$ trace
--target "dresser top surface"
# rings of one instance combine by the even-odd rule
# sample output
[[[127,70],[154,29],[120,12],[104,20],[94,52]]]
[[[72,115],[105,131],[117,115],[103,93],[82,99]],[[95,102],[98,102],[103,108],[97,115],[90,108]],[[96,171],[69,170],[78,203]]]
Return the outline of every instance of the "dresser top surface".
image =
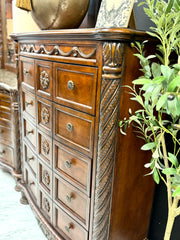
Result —
[[[8,71],[4,69],[0,69],[0,89],[4,89],[8,91],[17,90],[17,77],[15,73]]]
[[[60,40],[72,39],[70,40],[90,40],[99,41],[108,40],[127,41],[138,40],[150,38],[149,35],[142,31],[133,30],[128,28],[110,28],[104,29],[89,28],[85,29],[75,29],[53,30],[44,30],[36,32],[22,33],[14,33],[10,35],[11,37],[14,41],[35,40],[39,40],[44,39],[49,40],[53,39]]]

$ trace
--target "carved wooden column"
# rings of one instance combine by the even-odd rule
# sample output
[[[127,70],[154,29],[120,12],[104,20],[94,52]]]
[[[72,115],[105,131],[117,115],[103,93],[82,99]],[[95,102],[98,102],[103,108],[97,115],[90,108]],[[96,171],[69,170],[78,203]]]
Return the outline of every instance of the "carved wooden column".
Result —
[[[96,170],[95,191],[94,208],[93,225],[93,229],[92,240],[108,240],[109,236],[109,228],[111,208],[111,201],[113,182],[113,175],[115,154],[117,129],[118,125],[118,119],[120,98],[121,80],[123,66],[124,44],[120,43],[112,42],[105,42],[103,46],[103,52],[104,62],[101,89],[100,117],[99,124],[98,146],[97,161]]]

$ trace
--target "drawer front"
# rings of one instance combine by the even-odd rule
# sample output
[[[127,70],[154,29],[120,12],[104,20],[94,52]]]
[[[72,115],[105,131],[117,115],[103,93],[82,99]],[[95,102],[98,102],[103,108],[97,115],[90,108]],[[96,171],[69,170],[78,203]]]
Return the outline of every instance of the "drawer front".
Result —
[[[24,117],[23,122],[23,130],[24,138],[28,140],[34,149],[36,149],[37,144],[36,141],[36,127],[26,119]]]
[[[43,215],[47,218],[50,223],[52,223],[52,201],[45,192],[41,189],[38,190],[39,198],[38,197],[39,201],[39,203],[38,204],[41,211]]]
[[[52,99],[52,84],[53,86],[52,77],[52,64],[53,63],[44,61],[37,60],[35,61],[36,77],[36,90],[37,94],[44,97],[48,99]]]
[[[7,145],[6,145],[2,143],[0,143],[0,158],[1,160],[9,165],[14,167],[13,164],[13,149]]]
[[[38,125],[41,130],[46,132],[47,134],[52,135],[52,104],[51,102],[46,100],[39,97],[37,97],[37,101],[38,117]]]
[[[53,224],[56,229],[65,239],[76,240],[87,240],[88,238],[88,232],[75,221],[61,209],[59,207],[55,206],[54,207],[54,215],[55,217],[54,224]]]
[[[55,141],[54,144],[54,167],[57,173],[61,175],[73,184],[74,184],[80,188],[80,190],[84,192],[89,195],[90,183],[91,163],[91,159],[86,158],[83,156],[67,148]]]
[[[1,120],[5,120],[10,121],[11,119],[11,109],[7,107],[1,106],[0,107],[0,118]]]
[[[24,153],[23,151],[24,156],[24,160],[25,162],[29,167],[32,171],[35,176],[37,175],[37,158],[35,154],[31,149],[25,142],[24,144]]]
[[[45,133],[38,131],[38,156],[47,163],[51,166],[52,166],[52,139],[45,134]]]
[[[39,182],[40,184],[46,192],[50,195],[52,194],[52,170],[45,165],[45,164],[40,161],[39,162]]]
[[[89,216],[89,198],[82,193],[74,187],[68,183],[60,177],[56,175],[55,176],[55,184],[54,197],[57,202],[58,203],[62,206],[66,208],[71,214],[72,212],[74,217],[75,217],[86,227],[88,226]]]
[[[4,126],[0,125],[0,139],[5,141],[9,143],[10,145],[12,142],[12,137],[11,133],[12,129],[10,128],[8,128]]]
[[[20,57],[20,78],[23,86],[27,88],[31,91],[34,91],[35,90],[35,86],[34,69],[34,60],[29,58]]]
[[[31,93],[24,90],[22,92],[22,103],[23,113],[26,114],[31,117],[33,121],[35,121],[36,113],[35,95],[31,94]]]
[[[9,96],[5,94],[1,93],[0,94],[0,106],[6,107],[10,109],[11,107],[11,100]]]
[[[54,101],[72,108],[83,111],[90,114],[95,114],[95,104],[96,92],[97,74],[97,70],[96,68],[71,65],[56,63],[52,66],[54,66],[54,77],[55,81],[54,88]]]
[[[94,117],[90,116],[86,114],[69,109],[62,106],[54,105],[54,116],[55,114],[54,121],[54,138],[59,141],[64,143],[77,150],[88,155],[88,156],[92,157],[93,144],[94,128]]]
[[[36,202],[37,202],[37,195],[38,197],[37,193],[38,195],[37,190],[37,183],[35,178],[30,169],[27,169],[29,168],[25,166],[24,171],[25,177],[24,175],[25,182],[31,195]]]

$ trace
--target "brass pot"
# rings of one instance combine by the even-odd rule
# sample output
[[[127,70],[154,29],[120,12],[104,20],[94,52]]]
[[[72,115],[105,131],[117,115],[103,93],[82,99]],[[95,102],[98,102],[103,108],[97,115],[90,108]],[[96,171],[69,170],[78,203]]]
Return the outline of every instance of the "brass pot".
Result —
[[[89,4],[89,0],[31,0],[32,9],[31,13],[34,20],[41,29],[60,29],[77,28],[81,23],[85,16],[88,9]]]

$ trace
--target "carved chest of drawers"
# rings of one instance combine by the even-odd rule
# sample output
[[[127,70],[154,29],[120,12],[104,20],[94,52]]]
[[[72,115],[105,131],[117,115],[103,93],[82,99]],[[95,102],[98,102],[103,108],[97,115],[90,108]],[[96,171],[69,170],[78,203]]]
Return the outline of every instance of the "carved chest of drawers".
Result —
[[[133,108],[129,99],[129,95],[121,86],[129,83],[139,75],[137,61],[133,54],[133,50],[130,46],[130,41],[146,39],[144,33],[125,29],[93,29],[83,30],[75,30],[49,31],[12,35],[13,40],[19,45],[17,54],[19,69],[19,83],[21,99],[21,110],[23,157],[23,177],[20,186],[35,214],[41,227],[48,239],[69,240],[121,240],[139,240],[145,238],[147,233],[153,194],[153,186],[151,179],[143,177],[144,173],[144,164],[146,157],[139,151],[140,145],[136,140],[135,135],[130,131],[127,137],[121,136],[118,129],[118,120],[128,114],[129,107]]]
[[[19,107],[18,100],[17,79],[16,74],[7,71],[1,68],[0,73],[0,166],[11,173],[15,178],[19,179],[21,176],[20,150],[20,144],[19,123]]]

